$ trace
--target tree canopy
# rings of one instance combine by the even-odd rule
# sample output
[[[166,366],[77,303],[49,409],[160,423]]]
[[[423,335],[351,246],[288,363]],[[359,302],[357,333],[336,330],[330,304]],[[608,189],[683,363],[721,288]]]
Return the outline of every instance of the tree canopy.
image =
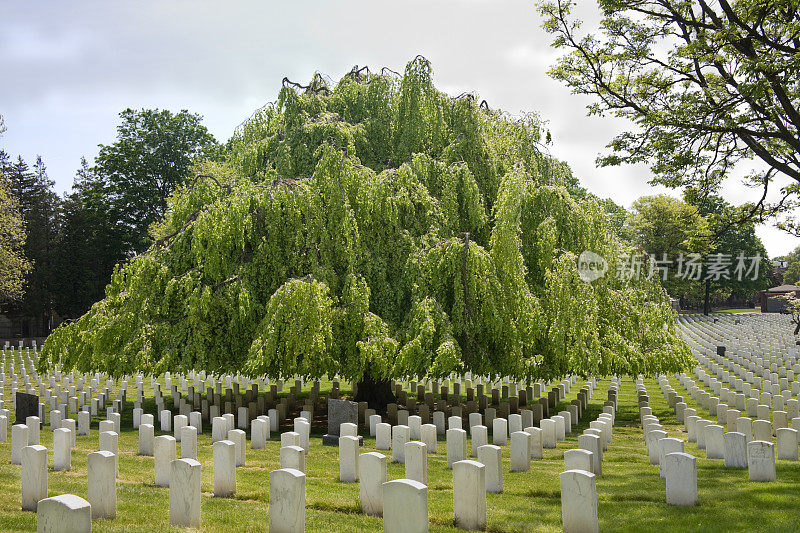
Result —
[[[777,258],[778,259],[786,261],[788,263],[787,268],[783,275],[782,283],[793,285],[800,283],[800,247],[798,247],[784,256]]]
[[[25,255],[25,244],[27,236],[17,200],[10,192],[4,177],[2,167],[0,167],[0,306],[19,300],[24,294],[25,277],[30,269],[30,263]]]
[[[150,109],[135,110],[127,109],[120,113],[121,122],[117,129],[117,139],[112,145],[101,145],[93,171],[95,176],[103,184],[105,200],[117,214],[129,254],[143,252],[150,243],[148,230],[150,225],[163,217],[167,206],[166,199],[189,178],[191,165],[198,158],[214,156],[219,148],[214,138],[201,123],[202,117],[184,110],[174,114],[168,110]]]
[[[5,151],[0,150],[0,309],[9,303],[20,299],[24,293],[25,277],[30,269],[30,263],[25,254],[25,244],[27,236],[19,204],[15,196],[11,194],[6,176],[11,166],[9,158]],[[4,119],[0,114],[0,136],[6,131]]]
[[[779,225],[799,236],[800,222],[792,210],[800,199],[800,76],[798,28],[800,24],[800,5],[797,1],[767,2],[752,0],[687,1],[671,0],[597,0],[602,14],[599,32],[581,33],[581,22],[570,13],[575,3],[569,0],[542,1],[545,29],[555,36],[553,46],[566,51],[550,72],[553,77],[566,83],[577,93],[595,96],[589,110],[593,114],[611,113],[631,120],[638,128],[616,136],[609,144],[610,153],[597,159],[600,164],[643,163],[651,166],[653,182],[672,187],[691,187],[713,194],[743,160],[759,160],[764,170],[751,169],[749,183],[760,190],[760,199],[743,206],[735,215],[743,221],[780,213]],[[769,188],[780,188],[779,200],[770,203],[767,194]]]
[[[65,368],[96,369],[115,375],[191,368],[262,375],[385,379],[392,376],[446,376],[453,372],[508,375],[521,379],[551,378],[567,374],[652,373],[681,369],[690,361],[685,347],[678,339],[668,297],[657,281],[614,276],[617,256],[627,248],[609,228],[605,212],[590,195],[576,201],[567,189],[576,183],[565,164],[543,155],[540,143],[546,134],[536,114],[512,116],[490,108],[470,93],[451,98],[434,88],[430,63],[420,56],[407,65],[404,75],[355,68],[332,87],[319,74],[305,87],[286,80],[276,102],[259,109],[238,128],[226,147],[225,160],[196,163],[193,179],[176,189],[163,219],[152,227],[152,246],[115,271],[104,297],[75,323],[58,328],[46,341],[39,364],[61,363]],[[609,274],[591,283],[580,281],[576,258],[587,249],[609,260]]]
[[[732,300],[748,300],[756,290],[762,289],[767,283],[769,264],[765,248],[757,236],[753,222],[734,222],[733,207],[718,195],[706,195],[694,189],[685,191],[683,200],[664,195],[642,197],[635,202],[623,228],[623,235],[668,270],[657,272],[670,296],[682,298],[682,305],[699,306],[702,301],[704,310],[708,313],[712,304],[722,304]]]

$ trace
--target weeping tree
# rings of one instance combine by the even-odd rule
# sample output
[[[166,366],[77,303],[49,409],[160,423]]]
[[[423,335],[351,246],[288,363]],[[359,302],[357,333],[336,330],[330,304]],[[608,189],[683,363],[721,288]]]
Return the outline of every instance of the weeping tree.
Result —
[[[576,182],[566,165],[548,156],[540,141],[547,134],[536,114],[512,116],[490,108],[470,93],[451,98],[433,87],[430,62],[419,56],[408,64],[404,74],[355,68],[334,85],[318,74],[306,87],[285,80],[277,101],[258,110],[233,133],[224,161],[198,163],[194,180],[171,196],[166,217],[151,229],[154,241],[150,249],[116,270],[103,298],[76,322],[59,328],[46,341],[39,364],[105,372],[114,375],[196,369],[217,373],[236,371],[252,376],[317,378],[336,375],[359,383],[358,398],[380,407],[392,399],[389,379],[407,376],[439,378],[462,372],[527,380],[550,379],[566,375],[651,374],[685,368],[689,353],[677,338],[674,318],[666,293],[656,281],[614,276],[618,256],[629,251],[610,229],[603,210],[590,198],[575,200],[568,189]],[[586,249],[607,259],[610,273],[590,283],[580,280],[576,259]]]

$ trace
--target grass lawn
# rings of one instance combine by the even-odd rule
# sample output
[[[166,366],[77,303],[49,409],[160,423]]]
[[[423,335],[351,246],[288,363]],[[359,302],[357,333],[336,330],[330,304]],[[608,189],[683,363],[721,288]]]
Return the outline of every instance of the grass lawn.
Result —
[[[600,531],[773,531],[796,531],[798,527],[800,464],[778,461],[778,483],[748,483],[746,470],[725,469],[721,460],[705,460],[705,452],[686,442],[686,451],[698,457],[699,507],[678,509],[665,504],[665,482],[658,475],[658,467],[648,463],[636,407],[635,387],[631,379],[625,379],[620,390],[614,439],[604,456],[603,474],[597,481]],[[555,449],[545,451],[545,459],[531,462],[530,472],[509,473],[509,448],[504,446],[504,494],[487,494],[488,531],[561,531],[559,474],[563,469],[563,451],[577,446],[577,435],[601,412],[609,382],[605,380],[600,384],[578,429]],[[274,433],[265,450],[247,450],[247,465],[237,469],[237,493],[235,499],[212,498],[212,462],[210,426],[206,425],[204,433],[198,437],[198,459],[202,464],[202,531],[265,531],[268,524],[268,472],[279,467],[279,435]],[[358,484],[338,483],[337,448],[321,446],[321,436],[325,428],[321,418],[316,418],[312,431],[311,451],[306,460],[307,487],[306,530],[324,532],[381,531],[382,519],[360,514]],[[93,531],[168,531],[168,489],[154,487],[153,457],[137,457],[137,432],[132,430],[130,402],[123,418],[120,440],[120,474],[117,484],[118,518],[93,521]],[[20,510],[20,466],[10,465],[10,442],[0,443],[0,531],[35,531],[35,514]],[[457,531],[453,525],[452,472],[446,469],[445,441],[440,439],[437,455],[428,455],[429,505],[430,530],[434,532]],[[49,495],[71,493],[86,498],[86,455],[98,448],[97,422],[95,418],[90,436],[79,436],[72,455],[71,472],[48,472]],[[653,410],[671,437],[687,438],[654,380],[645,380]],[[48,448],[49,463],[52,468],[52,435],[47,424],[41,432],[41,443]],[[388,464],[388,479],[404,478],[404,465]],[[376,451],[374,438],[365,437],[363,451]],[[692,407],[697,407],[672,377],[672,384]],[[5,389],[6,406],[11,406],[9,383]],[[580,381],[566,400],[574,399],[580,387]],[[132,379],[128,398],[135,397]],[[698,409],[698,414],[707,418],[708,413]],[[153,412],[152,399],[146,411]]]

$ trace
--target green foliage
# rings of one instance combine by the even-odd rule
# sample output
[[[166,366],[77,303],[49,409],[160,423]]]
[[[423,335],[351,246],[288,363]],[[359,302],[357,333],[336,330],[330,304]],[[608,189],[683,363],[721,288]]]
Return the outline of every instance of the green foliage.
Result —
[[[84,158],[76,175],[71,192],[64,197],[61,203],[61,219],[57,246],[59,252],[54,259],[53,270],[53,280],[55,296],[55,307],[61,316],[67,318],[77,318],[86,312],[93,304],[104,297],[106,287],[117,263],[125,259],[129,250],[125,237],[126,229],[122,227],[119,215],[109,200],[105,186],[89,166]]]
[[[609,142],[610,153],[599,158],[600,164],[643,163],[649,165],[655,176],[653,182],[675,188],[694,187],[708,193],[716,192],[739,164],[749,165],[754,158],[760,160],[766,170],[749,170],[751,185],[763,190],[763,196],[742,210],[747,217],[757,220],[770,212],[770,206],[785,216],[779,225],[796,234],[800,233],[800,223],[794,210],[800,200],[800,161],[795,157],[800,146],[800,94],[797,32],[800,20],[797,1],[770,2],[741,0],[715,2],[671,0],[598,0],[601,17],[597,30],[582,32],[581,23],[572,12],[578,3],[570,0],[540,1],[545,30],[554,36],[553,46],[565,52],[550,72],[555,79],[565,82],[576,93],[594,96],[588,112],[600,115],[608,113],[631,120],[636,127],[617,136]],[[781,182],[781,199],[768,207],[767,188]]]
[[[0,149],[0,306],[20,299],[24,293],[25,277],[31,267],[30,262],[25,255],[25,245],[27,236],[19,204],[15,196],[11,194],[6,176],[11,169],[11,164],[6,152]],[[0,136],[6,131],[4,119],[0,114]]]
[[[34,317],[39,324],[34,324],[34,330],[45,331],[48,318],[52,315],[55,296],[54,279],[54,262],[59,252],[57,245],[60,216],[60,199],[53,189],[54,182],[50,180],[41,157],[37,158],[32,170],[20,155],[13,164],[2,163],[2,180],[12,196],[22,218],[26,235],[24,242],[24,255],[31,267],[26,271],[24,295],[8,307],[13,313],[27,317]]]
[[[766,250],[755,232],[754,224],[747,220],[737,220],[736,210],[719,196],[704,194],[696,189],[688,189],[684,195],[685,201],[665,195],[642,197],[635,202],[623,228],[622,234],[645,253],[659,260],[671,261],[667,279],[661,282],[671,295],[683,299],[683,305],[698,307],[708,298],[709,305],[723,304],[732,299],[749,300],[754,292],[765,287],[769,270]],[[693,253],[703,264],[698,280],[694,275],[679,277],[679,261],[683,255],[684,266]],[[726,273],[718,278],[705,267],[717,256],[731,264]],[[760,257],[758,272],[746,272],[751,266],[751,258]],[[737,273],[740,255],[743,261],[741,275]]]
[[[167,110],[149,109],[135,110],[127,109],[120,113],[121,123],[117,129],[117,139],[112,145],[101,145],[93,172],[104,188],[105,197],[126,231],[124,236],[129,252],[143,252],[150,243],[148,232],[149,225],[161,219],[166,211],[166,199],[189,178],[191,165],[199,158],[217,158],[219,149],[213,137],[201,123],[201,117],[184,110],[174,114]]]
[[[348,378],[424,375],[441,377],[457,371],[509,375],[523,379],[552,378],[572,372],[583,374],[675,371],[688,363],[688,352],[676,337],[673,316],[662,288],[646,280],[621,280],[612,275],[588,285],[578,279],[576,257],[586,248],[614,261],[624,247],[608,228],[606,214],[589,195],[577,201],[568,191],[582,191],[566,165],[542,154],[536,147],[543,130],[533,114],[517,119],[478,105],[472,95],[453,99],[433,88],[429,62],[416,57],[401,78],[354,69],[331,88],[319,74],[302,91],[287,81],[276,103],[262,108],[240,126],[227,144],[226,160],[197,163],[194,178],[169,198],[166,217],[152,228],[153,246],[114,273],[104,298],[76,323],[60,328],[47,339],[40,364],[60,361],[66,368],[101,369],[114,374],[196,368],[217,372],[240,370],[252,374],[320,376],[335,374]]]
[[[800,281],[800,247],[799,247],[783,257],[779,258],[788,262],[788,266],[783,276],[783,283],[788,284],[797,285]]]
[[[0,304],[20,299],[24,292],[25,277],[30,268],[30,263],[27,259],[24,252],[26,237],[24,225],[16,198],[10,194],[0,173]]]

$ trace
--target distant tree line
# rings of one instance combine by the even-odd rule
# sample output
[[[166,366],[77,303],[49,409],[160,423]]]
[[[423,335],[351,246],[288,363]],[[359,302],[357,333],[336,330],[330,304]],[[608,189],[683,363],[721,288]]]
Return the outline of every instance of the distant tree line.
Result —
[[[149,226],[165,215],[166,198],[189,179],[192,166],[197,159],[215,159],[222,150],[197,115],[185,110],[175,113],[165,110],[126,110],[120,114],[121,121],[114,144],[100,146],[99,154],[91,164],[83,157],[70,191],[62,197],[57,194],[42,157],[38,155],[32,167],[20,156],[13,158],[0,147],[0,299],[0,311],[21,326],[13,333],[28,336],[45,336],[60,321],[79,317],[95,302],[101,299],[116,265],[145,250],[150,244]]]

